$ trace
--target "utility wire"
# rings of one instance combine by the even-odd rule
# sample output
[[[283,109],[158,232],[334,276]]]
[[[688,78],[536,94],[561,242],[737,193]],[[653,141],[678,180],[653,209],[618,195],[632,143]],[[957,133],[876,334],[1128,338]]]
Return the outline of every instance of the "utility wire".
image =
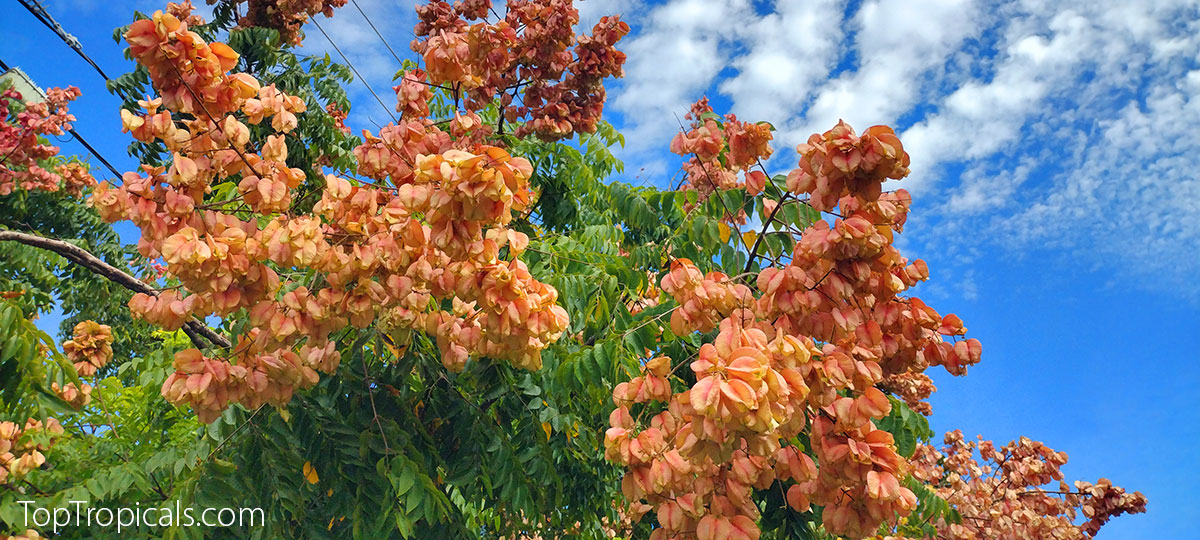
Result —
[[[103,70],[83,49],[81,42],[75,37],[64,29],[46,10],[39,0],[17,0],[24,7],[40,22],[51,30],[69,47],[74,51],[96,70],[105,81],[109,83],[114,82]],[[121,173],[97,150],[72,127],[68,132],[109,170],[116,178],[121,178]],[[121,90],[113,88],[115,92],[123,99],[128,99]],[[8,67],[0,60],[0,66],[7,71]]]
[[[107,89],[127,102],[132,100],[124,91],[112,85],[114,82],[84,50],[80,41],[72,35],[66,32],[64,28],[48,13],[38,0],[18,0],[32,15],[58,35],[61,40],[92,66],[109,85]]]
[[[122,174],[109,162],[91,145],[80,135],[72,128],[67,130],[71,135],[87,149],[102,163],[109,169],[116,178],[121,178]]]
[[[38,0],[18,0],[18,2],[30,12],[33,16],[59,36],[61,40],[65,43],[88,63],[107,81],[111,80],[98,64],[91,59],[84,51],[81,42],[76,38],[65,30],[45,9]]]
[[[72,128],[66,130],[89,151],[94,156],[112,172],[117,178],[121,178],[121,173],[89,143],[76,131]],[[0,58],[0,70],[7,71],[11,68]],[[0,160],[0,164],[7,160],[8,156],[7,154],[3,160]]]
[[[388,50],[397,61],[398,63],[403,64],[403,60],[400,58],[374,24],[370,18],[365,13],[359,5],[356,0],[351,0],[351,2],[367,22],[371,28],[383,43]]]
[[[384,102],[374,90],[363,76],[359,72],[353,64],[321,26],[315,17],[310,20],[318,29],[334,48],[336,52],[340,55],[357,77],[362,84],[366,87],[375,98],[380,105],[395,122],[398,122],[392,111]]]

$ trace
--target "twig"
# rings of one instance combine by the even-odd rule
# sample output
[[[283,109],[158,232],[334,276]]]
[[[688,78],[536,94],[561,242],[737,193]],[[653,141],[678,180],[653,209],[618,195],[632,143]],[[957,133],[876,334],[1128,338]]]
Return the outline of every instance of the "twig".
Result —
[[[775,216],[783,206],[786,201],[781,199],[772,211],[763,222],[762,230],[757,236],[753,245],[750,249],[746,266],[743,270],[743,273],[749,272],[756,259],[758,249],[762,240],[766,235],[767,229],[775,218]]]
[[[253,420],[266,406],[265,404],[259,406],[244,422],[239,425],[224,439],[211,451],[204,461],[206,462],[214,457],[217,452],[241,430]]]
[[[373,416],[373,420],[380,432],[386,456],[390,458],[391,454],[390,447],[386,433],[382,425],[374,397],[374,392],[371,387],[371,383],[374,379],[368,372],[365,360],[365,355],[360,355],[364,376],[364,384],[368,394]]]
[[[65,241],[9,230],[0,230],[0,241],[13,241],[34,247],[51,251],[82,267],[131,291],[157,296],[158,291],[135,277],[107,263],[88,251]],[[197,348],[206,348],[209,344],[224,348],[231,347],[230,341],[194,318],[185,323],[182,329]],[[208,344],[200,337],[207,339]]]

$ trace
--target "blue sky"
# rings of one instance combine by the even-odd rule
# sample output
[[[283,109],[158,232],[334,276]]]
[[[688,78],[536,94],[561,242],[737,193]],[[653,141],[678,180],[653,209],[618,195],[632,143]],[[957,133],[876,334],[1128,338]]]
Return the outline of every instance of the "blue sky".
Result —
[[[901,242],[905,253],[928,260],[933,278],[918,293],[941,311],[958,313],[984,346],[984,360],[963,379],[936,375],[933,427],[940,432],[956,428],[1003,442],[1025,435],[1069,453],[1068,479],[1108,479],[1149,496],[1149,514],[1118,518],[1098,536],[1104,540],[1195,537],[1193,519],[1200,497],[1191,485],[1200,469],[1200,434],[1192,417],[1200,406],[1200,278],[1200,23],[1200,9],[1194,1],[1095,0],[1082,2],[951,0],[798,1],[700,0],[588,0],[581,5],[585,22],[619,11],[635,29],[622,47],[629,55],[625,79],[610,86],[608,118],[626,134],[627,180],[665,185],[680,163],[665,148],[689,102],[703,95],[746,120],[769,120],[779,129],[772,167],[782,171],[794,166],[794,144],[844,118],[860,130],[877,122],[894,125],[913,158],[913,176],[895,185],[912,191],[917,204]],[[11,1],[2,7],[0,58],[29,72],[41,86],[76,84],[85,91],[76,108],[77,130],[122,170],[131,170],[114,98],[104,91],[98,74]],[[133,9],[154,10],[162,4],[146,1],[42,0],[46,6],[111,76],[130,69],[111,37],[112,28],[128,22]],[[380,95],[388,95],[396,62],[350,5],[322,24]],[[409,2],[358,0],[398,53],[406,52],[414,19]],[[356,81],[350,123],[356,130],[382,122],[387,115]],[[310,27],[306,50],[334,53],[320,33]],[[65,151],[85,153],[70,141]]]

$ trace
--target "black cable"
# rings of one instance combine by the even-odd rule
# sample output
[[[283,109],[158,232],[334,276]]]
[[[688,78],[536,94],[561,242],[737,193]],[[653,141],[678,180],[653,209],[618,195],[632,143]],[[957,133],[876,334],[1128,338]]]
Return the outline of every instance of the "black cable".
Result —
[[[380,32],[358,4],[356,0],[351,0],[351,2],[368,23],[369,25],[385,46],[397,61],[398,63],[403,64],[403,60],[400,58]]]
[[[61,40],[65,43],[88,63],[107,81],[112,81],[98,64],[94,61],[85,53],[79,40],[72,35],[66,32],[64,28],[48,13],[38,0],[17,0],[24,7],[37,19],[59,36]]]
[[[70,134],[86,148],[112,172],[118,179],[122,177],[121,173],[110,163],[93,147],[81,136],[72,128],[67,130]]]
[[[72,128],[66,130],[78,141],[95,157],[109,169],[117,178],[121,178],[121,173],[102,155],[80,135]],[[7,71],[11,68],[0,58],[0,70]],[[4,160],[0,160],[0,164],[6,162],[11,152],[2,159]]]
[[[366,87],[379,103],[383,109],[387,112],[394,122],[398,122],[392,111],[383,101],[367,81],[361,75],[353,64],[332,39],[323,29],[315,18],[312,18],[311,21],[331,44],[335,50],[343,59],[358,78],[362,84]]]
[[[121,175],[114,166],[110,163],[93,147],[81,136],[72,128],[67,130],[70,134],[86,148],[112,172],[118,179]],[[14,146],[0,161],[0,167],[4,164],[12,154],[19,146]],[[6,66],[4,69],[7,70]]]

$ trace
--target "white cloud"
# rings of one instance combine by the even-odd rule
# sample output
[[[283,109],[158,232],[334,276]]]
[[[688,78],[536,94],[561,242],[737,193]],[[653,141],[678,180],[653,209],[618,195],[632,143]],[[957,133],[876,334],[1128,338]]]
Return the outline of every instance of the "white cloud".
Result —
[[[720,84],[720,91],[733,99],[733,111],[746,120],[753,121],[761,120],[778,121],[796,113],[835,66],[838,58],[838,45],[842,38],[842,21],[844,6],[843,0],[819,0],[808,2],[795,2],[783,0],[776,3],[776,11],[753,22],[742,32],[749,51],[733,60],[732,65],[739,73]]]
[[[1056,253],[1076,265],[1094,266],[1148,289],[1200,299],[1200,289],[1190,277],[1200,270],[1200,235],[1194,225],[1200,218],[1200,147],[1192,133],[1200,118],[1198,58],[1197,13],[1195,5],[1162,3],[1090,5],[1087,12],[1029,11],[1009,22],[993,79],[967,83],[939,102],[938,112],[923,119],[902,135],[919,168],[907,187],[917,189],[920,198],[945,197],[943,230],[972,232],[949,241],[953,252],[990,238],[1016,253]],[[938,164],[959,164],[962,172],[956,176]]]
[[[628,56],[622,88],[610,102],[610,106],[624,116],[628,153],[666,148],[671,134],[677,130],[676,115],[682,120],[689,104],[701,96],[732,57],[731,46],[736,35],[735,29],[750,23],[755,17],[754,11],[746,0],[674,0],[649,12],[638,35],[626,41],[621,48]]]
[[[331,19],[318,15],[315,19],[362,77],[362,81],[356,79],[345,87],[353,106],[347,122],[356,134],[365,127],[373,132],[378,130],[375,124],[384,125],[391,121],[395,105],[395,94],[390,88],[394,86],[393,77],[400,67],[388,46],[402,59],[417,59],[409,46],[413,38],[412,29],[416,21],[413,3],[378,0],[356,0],[363,13],[349,4],[337,10]],[[306,39],[300,52],[310,54],[328,54],[336,63],[346,63],[332,45],[314,24],[310,23],[305,26]],[[364,13],[383,35],[382,40],[367,23]],[[363,81],[369,84],[383,105],[364,86]]]
[[[1026,135],[1022,128],[1026,123],[1045,111],[1044,102],[1048,97],[1074,92],[1081,65],[1098,66],[1100,61],[1119,47],[1110,41],[1114,34],[1082,14],[1068,10],[1057,13],[1039,13],[1009,21],[1007,45],[997,54],[995,73],[989,81],[969,81],[940,101],[938,112],[926,117],[907,130],[902,137],[917,166],[906,187],[919,190],[936,178],[937,166],[946,162],[979,160],[993,155]],[[1126,59],[1128,55],[1120,54],[1116,58]]]
[[[777,0],[768,14],[760,14],[744,1],[674,0],[652,11],[639,34],[623,47],[629,56],[624,83],[613,101],[613,108],[625,115],[627,134],[636,150],[664,148],[670,135],[679,128],[672,115],[682,115],[688,104],[705,94],[728,66],[736,73],[719,82],[719,91],[733,101],[733,111],[749,120],[768,120],[780,128],[775,147],[787,149],[806,139],[811,132],[827,130],[841,117],[857,126],[894,122],[936,87],[920,82],[934,74],[944,76],[945,65],[964,41],[980,33],[983,19],[974,0],[877,0],[863,4],[849,22],[844,20],[845,3],[841,0],[805,2]],[[829,76],[840,62],[856,63],[830,81]]]
[[[964,41],[980,33],[983,17],[975,0],[878,0],[862,4],[851,26],[855,31],[853,41],[857,67],[826,84],[799,122],[794,122],[791,136],[803,140],[809,133],[823,131],[842,119],[861,129],[874,124],[891,123],[928,97],[923,93],[933,90],[926,82],[941,76],[941,69]]]
[[[1011,217],[996,220],[997,229],[1011,231],[1011,240],[1016,246],[1036,245],[1083,252],[1110,263],[1121,277],[1133,278],[1144,287],[1195,297],[1200,295],[1193,277],[1200,268],[1196,255],[1200,249],[1200,152],[1200,143],[1195,136],[1196,125],[1200,125],[1200,97],[1188,78],[1175,85],[1155,86],[1144,107],[1131,102],[1115,119],[1104,120],[1102,134],[1090,143],[1080,164],[1056,178],[1048,196]]]
[[[901,137],[913,157],[913,175],[900,185],[915,192],[923,215],[916,220],[949,225],[935,230],[962,231],[959,238],[911,238],[916,244],[937,242],[947,264],[966,265],[980,253],[980,239],[1018,253],[1037,248],[1061,249],[1065,256],[1130,276],[1159,276],[1200,296],[1200,285],[1182,283],[1184,276],[1200,271],[1200,227],[1200,143],[1193,133],[1200,122],[1200,9],[1193,0],[1138,2],[1091,0],[1066,5],[1046,0],[870,0],[849,14],[840,0],[758,2],[673,0],[630,22],[642,30],[622,47],[630,57],[624,84],[613,92],[612,108],[623,114],[632,149],[623,156],[634,161],[662,161],[667,139],[678,127],[672,117],[715,85],[742,118],[770,120],[780,127],[775,146],[783,150],[843,118],[858,128],[884,122],[903,129]]]
[[[590,33],[592,27],[598,22],[601,17],[611,15],[620,15],[622,19],[631,23],[637,20],[640,6],[638,0],[582,0],[576,3],[580,19],[577,31],[581,33]]]

